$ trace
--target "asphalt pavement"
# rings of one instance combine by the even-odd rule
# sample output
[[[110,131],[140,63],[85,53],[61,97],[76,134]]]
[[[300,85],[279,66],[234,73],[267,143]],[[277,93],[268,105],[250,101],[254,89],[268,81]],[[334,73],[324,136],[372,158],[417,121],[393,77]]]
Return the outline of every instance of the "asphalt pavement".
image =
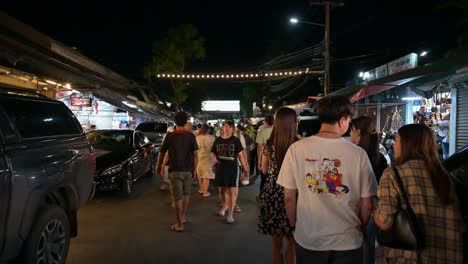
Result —
[[[129,198],[125,198],[116,193],[98,193],[95,198],[78,212],[78,237],[72,239],[67,263],[79,264],[132,263],[198,263],[205,264],[216,263],[237,264],[260,263],[271,263],[271,243],[269,237],[257,233],[257,206],[255,197],[258,192],[259,178],[256,184],[240,188],[239,199],[238,203],[243,211],[235,214],[235,224],[227,224],[225,217],[220,217],[216,215],[219,204],[215,188],[211,186],[211,197],[202,197],[197,192],[197,186],[193,186],[190,207],[188,211],[188,222],[184,227],[184,232],[177,233],[170,230],[170,225],[175,223],[175,211],[170,206],[170,194],[159,190],[160,176],[141,178],[135,185],[135,193]]]

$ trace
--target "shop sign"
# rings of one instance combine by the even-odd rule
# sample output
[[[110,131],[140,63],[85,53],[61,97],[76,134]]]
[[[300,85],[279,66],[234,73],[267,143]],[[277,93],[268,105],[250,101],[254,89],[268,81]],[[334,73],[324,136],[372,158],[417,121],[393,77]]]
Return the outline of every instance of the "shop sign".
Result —
[[[366,81],[369,81],[381,78],[390,75],[411,69],[416,68],[417,64],[418,55],[416,53],[412,53],[405,56],[383,65],[369,71],[365,72],[363,76]]]

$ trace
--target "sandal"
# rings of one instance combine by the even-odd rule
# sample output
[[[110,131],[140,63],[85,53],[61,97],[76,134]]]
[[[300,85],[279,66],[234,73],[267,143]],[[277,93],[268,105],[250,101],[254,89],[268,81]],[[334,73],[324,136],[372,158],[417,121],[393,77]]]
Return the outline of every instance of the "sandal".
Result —
[[[173,225],[169,228],[173,231],[178,232],[182,232],[184,230],[183,227],[180,227],[176,224]]]
[[[204,193],[203,196],[204,197],[212,196],[211,195],[211,193],[207,192],[208,193]]]
[[[242,212],[242,209],[238,206],[236,204],[234,211],[235,212]]]
[[[218,214],[217,212],[218,216],[219,216],[223,217],[225,214],[227,209],[223,210],[222,208],[219,212],[218,210]]]
[[[235,223],[235,219],[232,217],[227,217],[226,221],[228,224],[232,224]]]

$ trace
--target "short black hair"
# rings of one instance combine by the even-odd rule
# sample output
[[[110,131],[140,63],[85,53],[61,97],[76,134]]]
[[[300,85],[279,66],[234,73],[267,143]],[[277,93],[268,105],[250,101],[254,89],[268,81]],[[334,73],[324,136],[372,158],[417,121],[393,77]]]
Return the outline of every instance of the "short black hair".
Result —
[[[349,100],[345,97],[336,95],[337,96],[328,96],[321,98],[318,102],[316,109],[317,114],[321,122],[329,124],[334,124],[344,117],[349,117],[353,115],[354,110],[353,106]]]
[[[175,121],[176,125],[180,127],[185,126],[186,122],[187,124],[188,117],[187,113],[180,111],[175,114]]]
[[[234,128],[235,127],[235,123],[234,122],[232,119],[226,119],[224,123],[225,124],[226,124],[231,127]]]
[[[202,123],[201,125],[200,123],[196,125],[198,129],[202,128]]]
[[[273,115],[266,115],[265,118],[265,124],[266,122],[269,126],[273,126],[274,122],[274,118]]]

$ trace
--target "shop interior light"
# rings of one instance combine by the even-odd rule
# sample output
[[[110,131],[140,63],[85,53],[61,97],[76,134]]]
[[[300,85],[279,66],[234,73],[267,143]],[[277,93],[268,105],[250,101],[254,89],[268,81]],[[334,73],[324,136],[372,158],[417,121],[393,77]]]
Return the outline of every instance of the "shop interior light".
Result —
[[[429,53],[426,51],[422,51],[420,54],[421,57],[423,57],[427,55]]]
[[[57,85],[57,83],[50,80],[45,80],[46,82],[53,85]]]
[[[364,72],[359,72],[359,76],[361,79],[364,75]]]
[[[410,101],[419,100],[421,99],[418,97],[403,97],[402,100],[406,101]]]
[[[71,84],[70,83],[66,83],[64,87],[68,89],[72,89]]]
[[[134,108],[139,108],[134,104],[128,103],[127,101],[123,101],[121,102],[129,107]]]

